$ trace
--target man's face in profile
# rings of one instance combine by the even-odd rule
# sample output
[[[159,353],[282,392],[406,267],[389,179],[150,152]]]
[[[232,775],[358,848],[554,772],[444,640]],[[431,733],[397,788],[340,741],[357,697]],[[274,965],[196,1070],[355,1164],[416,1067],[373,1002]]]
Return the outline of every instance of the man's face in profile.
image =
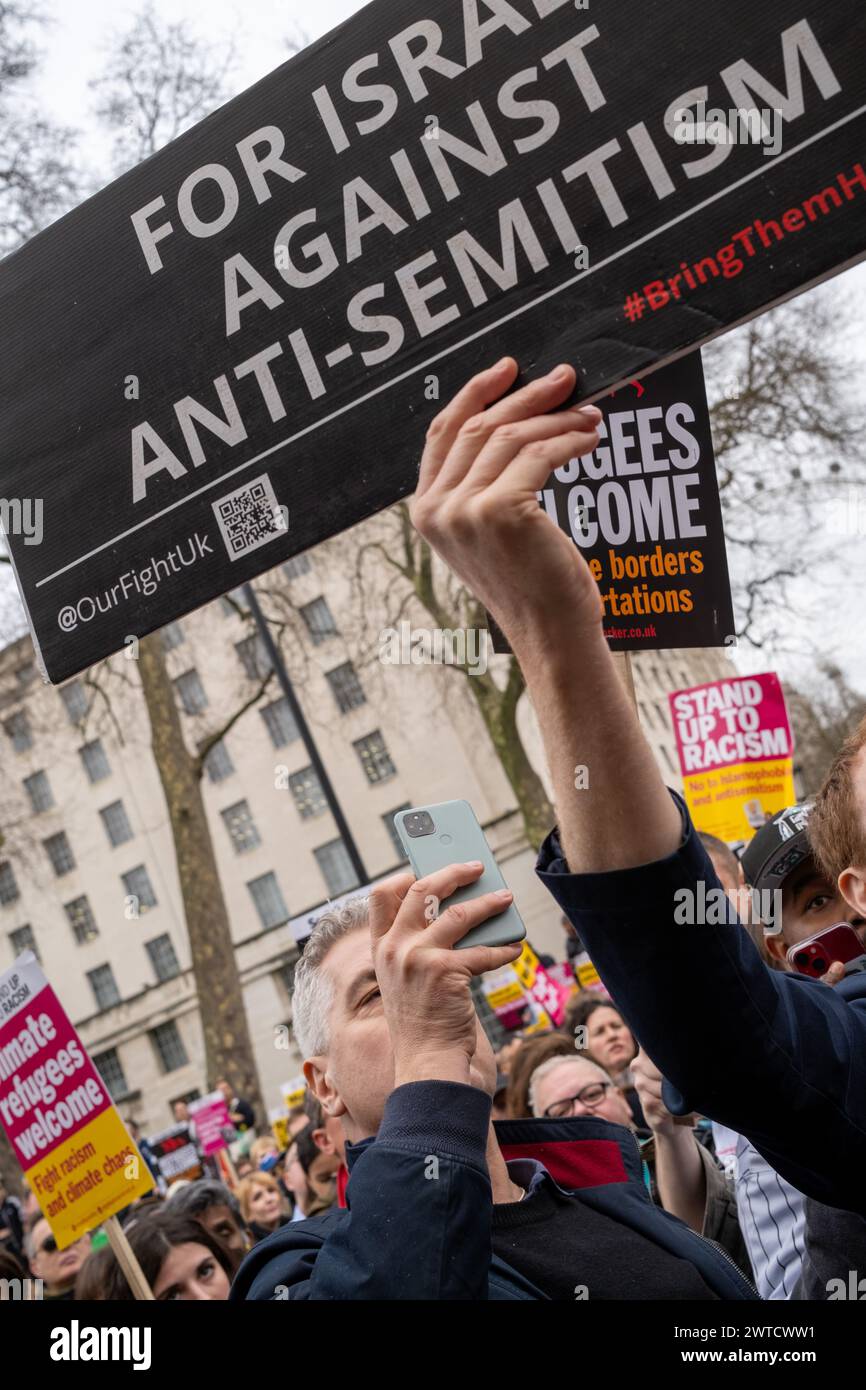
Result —
[[[319,1099],[328,1114],[341,1116],[346,1137],[352,1144],[377,1133],[388,1096],[394,1088],[394,1060],[391,1038],[373,965],[370,932],[364,927],[348,932],[331,949],[320,967],[330,979],[335,994],[328,1021],[329,1046],[327,1056],[313,1060],[325,1074],[326,1091],[318,1090]],[[493,1052],[479,1022],[476,1026],[476,1050],[471,1063],[472,1083],[492,1095],[495,1086],[496,1068]]]

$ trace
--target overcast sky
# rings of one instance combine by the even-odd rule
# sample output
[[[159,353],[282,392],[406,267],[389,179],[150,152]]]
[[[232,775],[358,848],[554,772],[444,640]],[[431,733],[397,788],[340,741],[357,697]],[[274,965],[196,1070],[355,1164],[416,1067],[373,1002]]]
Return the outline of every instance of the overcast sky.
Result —
[[[225,0],[154,0],[154,10],[171,23],[188,19],[199,34],[218,46],[235,43],[234,87],[239,92],[268,73],[287,57],[286,40],[300,28],[312,39],[319,38],[364,6],[347,0]],[[39,85],[40,96],[51,113],[70,124],[93,130],[92,96],[87,83],[100,67],[102,53],[114,34],[126,31],[143,6],[140,0],[43,0],[45,10],[53,16],[53,23],[43,43],[46,58]]]
[[[99,72],[112,37],[126,30],[141,7],[141,0],[42,0],[52,22],[41,38],[44,59],[33,87],[46,114],[81,131],[83,155],[92,171],[108,169],[110,162],[110,143],[95,121],[89,80]],[[242,91],[288,57],[286,40],[301,31],[314,40],[364,7],[350,0],[236,0],[154,0],[154,9],[167,21],[189,20],[196,32],[217,46],[233,45],[234,66],[229,78],[232,90]],[[866,589],[866,534],[837,542],[836,568],[801,584],[805,644],[817,655],[833,655],[855,684],[866,690],[866,645],[860,596]],[[767,654],[741,649],[737,661],[741,669],[753,671],[775,665],[786,678],[796,680],[808,676],[812,655],[768,661]],[[859,314],[860,322],[866,321],[866,264],[844,276],[846,299]],[[14,635],[6,620],[11,605],[5,601],[0,608],[0,642]],[[14,587],[6,566],[1,567],[0,594]],[[866,350],[864,346],[862,377],[866,397]],[[866,495],[860,512],[866,523]]]

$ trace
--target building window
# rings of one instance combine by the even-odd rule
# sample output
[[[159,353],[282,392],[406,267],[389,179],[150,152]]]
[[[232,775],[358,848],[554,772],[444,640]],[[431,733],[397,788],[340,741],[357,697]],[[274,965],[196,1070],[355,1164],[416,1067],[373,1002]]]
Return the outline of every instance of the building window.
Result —
[[[327,679],[340,712],[345,713],[366,703],[366,696],[352,662],[347,662],[327,673]]]
[[[41,962],[41,958],[36,943],[31,925],[25,925],[9,933],[9,938],[15,958],[28,950],[33,952],[37,959]]]
[[[144,912],[156,906],[157,900],[145,866],[137,866],[121,876],[126,896],[136,898],[139,912]]]
[[[161,631],[161,638],[164,650],[167,652],[175,648],[185,642],[186,638],[183,628],[179,622],[175,621],[163,627]]]
[[[261,842],[260,835],[254,822],[247,802],[243,800],[221,811],[221,815],[230,837],[235,851],[240,854],[256,848]]]
[[[102,819],[110,844],[114,847],[124,843],[133,838],[133,832],[122,802],[119,800],[101,809],[99,813]]]
[[[289,914],[274,872],[269,872],[247,883],[247,885],[264,929],[271,929],[287,921]]]
[[[175,1022],[170,1020],[151,1030],[150,1035],[163,1070],[167,1072],[177,1069],[187,1064],[188,1060],[187,1054]]]
[[[302,819],[311,819],[327,811],[327,800],[315,770],[310,766],[289,776],[289,787],[297,809]]]
[[[0,864],[0,905],[7,905],[12,903],[21,895],[16,881],[12,865],[7,861]]]
[[[129,1094],[128,1086],[116,1049],[110,1049],[102,1053],[91,1056],[92,1060],[113,1100],[118,1100]]]
[[[233,774],[235,770],[227,748],[222,739],[211,747],[204,761],[204,768],[210,781],[217,784]]]
[[[396,769],[386,748],[381,732],[377,730],[363,738],[352,742],[369,783],[374,784],[384,781],[396,774]]]
[[[86,744],[79,749],[79,754],[90,783],[95,783],[109,776],[111,771],[108,759],[100,740],[96,739]]]
[[[61,876],[75,868],[75,860],[65,832],[62,831],[42,841],[56,875]]]
[[[44,771],[39,771],[24,779],[23,784],[31,804],[32,810],[37,814],[50,808],[55,804],[48,777]]]
[[[87,977],[90,983],[98,1010],[103,1011],[112,1007],[121,1002],[120,996],[111,966],[107,963],[95,969],[87,972]]]
[[[407,856],[394,824],[394,817],[400,812],[410,809],[411,803],[407,802],[387,813],[382,816],[383,823],[387,831],[394,850],[399,861],[406,862]]]
[[[203,711],[208,705],[208,700],[198,673],[195,669],[191,669],[177,678],[173,682],[177,697],[184,712],[190,715],[194,715]]]
[[[87,714],[89,706],[88,696],[82,683],[77,679],[60,689],[60,695],[65,707],[70,722],[75,725],[80,724]]]
[[[311,637],[314,645],[318,645],[325,640],[338,634],[338,630],[327,602],[323,597],[320,597],[301,607],[299,611]]]
[[[285,562],[282,566],[283,572],[288,580],[294,579],[310,571],[312,567],[310,559],[307,553],[301,553]]]
[[[261,709],[260,712],[274,747],[281,747],[293,741],[299,737],[299,731],[287,699],[283,696]]]
[[[251,680],[262,680],[269,675],[273,668],[270,658],[259,633],[256,633],[235,644],[235,649],[247,677]]]
[[[25,751],[31,747],[33,742],[29,718],[26,710],[18,710],[4,722],[4,729],[12,744],[14,751],[19,752]]]
[[[150,941],[145,944],[156,978],[160,982],[169,980],[180,974],[180,969],[170,936],[166,933]]]
[[[84,944],[98,937],[98,928],[87,897],[81,896],[64,905],[64,910],[72,928],[75,939],[78,944]]]
[[[339,837],[315,850],[314,854],[327,886],[330,896],[336,896],[360,885],[344,842]]]

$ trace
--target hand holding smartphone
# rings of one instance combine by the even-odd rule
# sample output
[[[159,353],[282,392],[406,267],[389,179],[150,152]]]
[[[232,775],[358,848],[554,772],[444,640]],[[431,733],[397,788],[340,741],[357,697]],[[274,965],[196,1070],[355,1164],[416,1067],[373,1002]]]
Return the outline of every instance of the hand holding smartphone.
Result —
[[[845,975],[866,970],[866,953],[854,929],[848,923],[838,923],[822,930],[789,948],[785,957],[796,971],[812,978],[823,979],[833,962],[840,961],[845,965]]]
[[[470,885],[459,888],[444,902],[437,905],[437,914],[443,908],[507,887],[480,825],[469,803],[463,799],[398,812],[394,817],[395,828],[415,875],[419,879],[456,862],[481,861],[483,874]],[[504,911],[468,932],[456,945],[454,949],[463,949],[479,945],[496,946],[522,941],[526,935],[526,928],[513,902]]]

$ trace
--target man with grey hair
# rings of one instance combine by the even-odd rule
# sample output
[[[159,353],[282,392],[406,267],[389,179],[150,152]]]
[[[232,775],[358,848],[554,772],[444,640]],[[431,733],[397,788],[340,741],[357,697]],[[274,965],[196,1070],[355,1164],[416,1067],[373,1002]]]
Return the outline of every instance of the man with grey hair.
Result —
[[[481,863],[454,864],[416,882],[410,873],[399,874],[318,921],[296,971],[292,1018],[308,1086],[328,1116],[339,1117],[347,1139],[348,1207],[283,1227],[251,1251],[235,1279],[231,1299],[563,1299],[573,1302],[577,1285],[596,1298],[749,1299],[751,1290],[715,1248],[651,1204],[634,1140],[624,1128],[596,1118],[491,1123],[491,1098],[497,1077],[494,1055],[476,1014],[470,987],[473,977],[516,960],[520,945],[455,948],[467,932],[502,911],[512,897],[507,890],[448,907],[429,921],[430,897],[445,905],[457,888],[479,879]],[[544,1144],[545,1165],[530,1153]]]
[[[496,1060],[477,1019],[470,986],[474,977],[517,960],[521,945],[457,947],[469,931],[504,910],[512,899],[507,889],[451,905],[430,920],[429,903],[446,904],[458,888],[478,881],[482,864],[456,863],[418,880],[403,872],[371,889],[367,922],[359,905],[320,919],[297,969],[293,1021],[305,1059],[304,1076],[327,1114],[339,1117],[347,1140],[348,1207],[284,1227],[260,1243],[245,1261],[232,1288],[232,1299],[602,1299],[749,1299],[755,1295],[726,1257],[649,1200],[634,1139],[623,1127],[590,1117],[490,1122]],[[598,409],[554,413],[574,388],[574,372],[564,368],[505,397],[518,368],[510,358],[470,381],[430,426],[414,505],[416,524],[438,477],[456,482],[475,466],[490,482],[508,466],[545,476],[598,444]],[[534,492],[495,559],[499,565],[538,511]],[[442,520],[442,526],[463,533],[463,502]],[[532,585],[531,566],[523,565],[521,578]],[[557,591],[545,583],[545,603]]]

